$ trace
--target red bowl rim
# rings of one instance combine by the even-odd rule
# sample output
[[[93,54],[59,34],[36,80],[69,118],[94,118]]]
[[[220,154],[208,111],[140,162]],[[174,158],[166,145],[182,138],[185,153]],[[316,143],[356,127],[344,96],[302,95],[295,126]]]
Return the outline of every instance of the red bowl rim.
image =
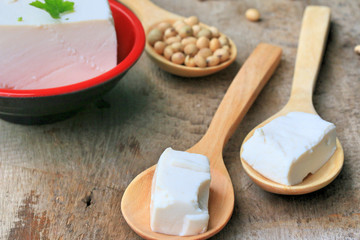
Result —
[[[3,89],[0,88],[0,97],[30,97],[39,97],[52,96],[66,94],[87,89],[95,86],[110,80],[123,73],[127,70],[135,63],[142,53],[144,49],[145,43],[145,34],[142,25],[140,21],[133,12],[123,5],[115,0],[109,0],[110,6],[116,11],[120,12],[126,16],[129,20],[133,26],[135,41],[131,50],[127,56],[114,68],[96,77],[77,83],[69,85],[59,87],[43,89],[25,90]]]

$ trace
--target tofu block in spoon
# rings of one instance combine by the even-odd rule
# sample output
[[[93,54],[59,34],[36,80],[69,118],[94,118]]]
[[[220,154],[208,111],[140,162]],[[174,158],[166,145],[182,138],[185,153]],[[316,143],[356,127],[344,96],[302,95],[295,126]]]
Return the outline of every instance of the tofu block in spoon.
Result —
[[[150,221],[152,231],[172,235],[184,236],[200,234],[207,230],[209,218],[208,205],[210,182],[210,168],[208,158],[204,155],[179,151],[167,148],[160,157],[153,177],[150,210]]]
[[[310,173],[314,173],[324,165],[330,158],[336,150],[336,130],[335,125],[322,119],[318,115],[302,112],[291,112],[286,115],[276,118],[262,127],[255,130],[254,134],[244,143],[241,157],[255,170],[267,178],[275,182],[285,185],[295,185],[301,183],[306,176]]]
[[[30,5],[35,0],[0,0],[0,88],[23,89],[38,89],[56,87],[77,83],[98,76],[116,66],[117,62],[117,40],[111,11],[107,0],[70,0],[74,5],[74,11],[61,14],[59,19],[52,18],[48,12]]]

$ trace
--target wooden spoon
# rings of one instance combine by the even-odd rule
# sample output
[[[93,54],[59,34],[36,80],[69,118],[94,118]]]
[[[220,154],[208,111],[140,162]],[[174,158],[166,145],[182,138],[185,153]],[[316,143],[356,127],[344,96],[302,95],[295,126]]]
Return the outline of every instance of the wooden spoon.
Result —
[[[235,45],[232,40],[228,37],[231,49],[230,58],[226,61],[216,66],[203,68],[195,67],[189,67],[182,65],[175,64],[168,60],[164,57],[156,52],[152,46],[147,42],[146,43],[145,49],[148,54],[155,63],[162,69],[175,75],[186,77],[197,77],[209,75],[219,71],[229,66],[236,58],[237,53],[237,49]],[[184,19],[184,17],[174,14],[163,9],[157,6],[148,0],[120,0],[120,2],[124,4],[132,10],[138,16],[142,23],[145,31],[146,35],[160,22],[168,22],[172,23],[180,19]],[[206,26],[205,24],[201,24],[202,26]]]
[[[208,157],[210,161],[211,177],[209,208],[210,219],[209,224],[208,231],[200,235],[184,237],[166,235],[152,232],[150,228],[150,204],[152,179],[156,166],[153,166],[140,174],[132,181],[125,191],[121,203],[121,207],[124,218],[132,229],[143,238],[150,239],[205,239],[210,237],[220,231],[226,224],[230,218],[234,207],[234,192],[231,180],[224,164],[222,156],[222,151],[224,146],[250,107],[261,90],[276,68],[280,60],[282,50],[278,47],[267,44],[259,44],[244,64],[231,84],[220,105],[210,125],[208,130],[201,140],[187,151],[189,152],[202,154]]]
[[[328,7],[314,6],[310,6],[306,8],[303,19],[299,42],[292,89],[290,99],[283,109],[256,127],[244,138],[244,143],[251,137],[256,129],[263,126],[278,117],[296,111],[317,114],[313,106],[312,100],[312,96],[315,84],[324,50],[330,22],[330,10]],[[244,169],[251,179],[262,188],[267,191],[280,194],[295,195],[309,193],[317,190],[327,185],[334,180],[341,170],[344,160],[344,155],[342,147],[338,139],[336,139],[337,149],[329,161],[320,169],[315,174],[307,176],[302,183],[292,186],[286,186],[272,181],[264,177],[255,170],[241,158],[241,161]],[[241,147],[240,156],[243,150]]]

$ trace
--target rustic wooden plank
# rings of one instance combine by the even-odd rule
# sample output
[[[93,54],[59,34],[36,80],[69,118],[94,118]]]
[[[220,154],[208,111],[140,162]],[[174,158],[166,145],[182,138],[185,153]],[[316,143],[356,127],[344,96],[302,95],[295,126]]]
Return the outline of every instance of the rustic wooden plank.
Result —
[[[237,45],[239,52],[236,62],[224,71],[208,77],[196,79],[185,79],[165,73],[155,66],[144,54],[114,90],[104,97],[104,101],[91,105],[75,116],[67,120],[49,125],[37,126],[22,126],[0,121],[0,239],[140,239],[127,225],[121,214],[120,207],[121,197],[128,183],[140,172],[155,163],[163,150],[169,146],[182,150],[188,149],[204,134],[217,107],[232,79],[248,55],[259,42],[272,43],[283,47],[283,57],[278,69],[250,110],[224,151],[224,160],[234,184],[235,194],[235,211],[229,223],[214,239],[360,239],[360,152],[359,148],[360,136],[359,112],[360,106],[360,59],[353,51],[354,46],[360,43],[360,2],[336,0],[330,1],[320,0],[300,1],[280,0],[266,1],[234,0],[202,1],[186,0],[180,1],[154,0],[155,3],[169,10],[186,16],[198,15],[203,22],[216,26],[232,38]],[[345,152],[345,165],[337,179],[326,188],[314,193],[302,196],[280,196],[265,192],[251,182],[242,169],[239,157],[239,150],[243,139],[252,128],[282,108],[289,96],[301,20],[303,11],[307,4],[323,4],[332,7],[332,21],[328,44],[314,94],[315,107],[321,116],[337,125],[337,132]],[[245,21],[244,12],[249,7],[257,7],[262,15],[262,21],[255,23]]]

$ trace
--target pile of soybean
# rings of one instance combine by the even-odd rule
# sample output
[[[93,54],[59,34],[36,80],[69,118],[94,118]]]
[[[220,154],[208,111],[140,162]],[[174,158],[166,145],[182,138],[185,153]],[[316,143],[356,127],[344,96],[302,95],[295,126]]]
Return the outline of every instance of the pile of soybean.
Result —
[[[170,61],[176,64],[183,65],[190,67],[212,67],[228,60],[231,52],[231,47],[228,38],[222,34],[221,35],[216,27],[207,27],[199,23],[199,19],[195,16],[190,16],[192,17],[177,21],[172,24],[168,22],[161,22],[148,33],[147,40],[157,53],[163,56]]]

